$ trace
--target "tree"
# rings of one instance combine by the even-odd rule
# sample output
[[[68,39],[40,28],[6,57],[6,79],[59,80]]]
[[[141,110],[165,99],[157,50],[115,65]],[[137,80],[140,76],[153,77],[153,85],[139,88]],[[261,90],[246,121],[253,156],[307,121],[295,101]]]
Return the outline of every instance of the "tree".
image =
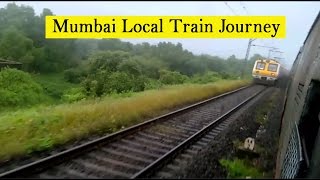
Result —
[[[92,73],[99,69],[105,70],[109,72],[114,72],[118,70],[118,65],[123,61],[129,59],[130,55],[129,53],[122,51],[99,51],[89,57],[90,65],[89,70],[90,72],[88,73]]]
[[[3,37],[0,40],[0,57],[7,59],[10,59],[18,61],[30,51],[32,50],[33,46],[33,41],[29,38],[25,36],[22,32],[17,30],[16,28],[11,26],[11,27],[6,29],[3,33]]]
[[[237,61],[237,59],[235,55],[231,55],[231,56],[227,58],[227,61]]]
[[[132,74],[133,76],[137,76],[141,75],[142,71],[142,69],[141,64],[138,63],[136,59],[131,58],[127,60],[125,60],[120,63],[119,64],[117,68],[120,71],[125,72],[129,74]]]

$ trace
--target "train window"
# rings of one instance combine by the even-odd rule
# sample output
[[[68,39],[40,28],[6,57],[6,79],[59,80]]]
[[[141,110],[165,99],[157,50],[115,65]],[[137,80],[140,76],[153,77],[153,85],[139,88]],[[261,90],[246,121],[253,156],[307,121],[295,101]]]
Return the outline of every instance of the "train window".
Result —
[[[258,62],[256,66],[256,69],[264,70],[265,68],[265,63]]]
[[[320,129],[319,114],[320,110],[318,105],[320,100],[320,82],[316,81],[311,81],[306,97],[305,102],[301,116],[299,127],[299,132],[301,136],[302,150],[304,155],[305,163],[305,170],[310,171],[307,173],[314,174],[319,174],[319,167],[315,166],[319,160],[314,157],[320,157],[319,148],[316,147],[319,145],[319,134],[320,136],[319,129]]]
[[[269,64],[268,69],[268,71],[276,72],[278,67],[278,65],[276,64]]]

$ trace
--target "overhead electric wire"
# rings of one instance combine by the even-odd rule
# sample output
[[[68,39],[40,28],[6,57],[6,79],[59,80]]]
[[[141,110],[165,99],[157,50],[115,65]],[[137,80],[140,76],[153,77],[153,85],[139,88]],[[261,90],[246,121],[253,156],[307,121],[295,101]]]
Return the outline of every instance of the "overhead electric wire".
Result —
[[[242,7],[245,11],[248,16],[249,14],[249,13],[247,9],[244,4],[240,1],[241,2],[239,2]]]
[[[228,2],[224,2],[227,7],[231,10],[234,15],[237,15],[237,13],[235,13],[235,11],[226,3]]]

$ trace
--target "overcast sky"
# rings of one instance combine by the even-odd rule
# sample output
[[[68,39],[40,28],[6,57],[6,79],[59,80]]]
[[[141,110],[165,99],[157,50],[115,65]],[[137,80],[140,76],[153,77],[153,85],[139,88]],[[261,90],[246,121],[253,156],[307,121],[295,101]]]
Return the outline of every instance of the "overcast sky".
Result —
[[[36,14],[40,14],[43,8],[49,8],[55,15],[155,15],[171,15],[175,16],[184,15],[258,15],[281,15],[286,16],[287,24],[287,33],[285,39],[257,39],[252,44],[277,47],[284,54],[275,53],[270,56],[282,57],[287,65],[291,66],[308,32],[320,9],[320,2],[313,1],[307,2],[278,2],[274,1],[270,2],[263,1],[259,2],[245,1],[230,1],[210,2],[206,1],[182,2],[172,2],[166,1],[160,2],[129,2],[121,1],[116,2],[108,1],[110,2],[92,1],[88,2],[62,1],[50,2],[22,1],[15,4],[23,4],[32,6],[35,10]],[[240,58],[244,58],[248,43],[248,39],[124,39],[128,41],[135,43],[146,41],[152,44],[156,44],[160,41],[170,41],[174,43],[181,42],[184,48],[189,50],[196,54],[204,54],[217,55],[223,57],[227,57],[233,54]],[[259,53],[268,57],[268,49],[259,47],[251,47],[250,56],[255,53]],[[5,7],[6,4],[14,1],[4,1],[0,3],[0,8]]]

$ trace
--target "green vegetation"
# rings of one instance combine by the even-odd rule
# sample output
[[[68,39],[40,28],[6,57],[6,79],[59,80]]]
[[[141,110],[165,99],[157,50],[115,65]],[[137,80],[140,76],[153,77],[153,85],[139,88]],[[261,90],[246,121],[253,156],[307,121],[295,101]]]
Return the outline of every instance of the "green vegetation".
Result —
[[[31,76],[27,73],[14,69],[8,69],[6,68],[1,71],[0,72],[0,106],[7,107],[27,105],[32,105],[40,102],[44,100],[45,98],[43,90],[41,86],[33,80]]]
[[[33,74],[32,76],[35,81],[43,87],[44,91],[47,96],[51,97],[52,100],[57,100],[61,99],[65,92],[73,88],[79,87],[79,85],[78,84],[74,84],[67,82],[64,78],[64,74],[62,73],[51,73],[49,74]]]
[[[226,166],[228,173],[228,177],[226,178],[248,178],[246,177],[255,178],[261,178],[263,177],[259,170],[253,166],[248,162],[245,160],[239,159],[235,158],[237,159],[231,160],[222,159],[219,161],[225,168]]]

